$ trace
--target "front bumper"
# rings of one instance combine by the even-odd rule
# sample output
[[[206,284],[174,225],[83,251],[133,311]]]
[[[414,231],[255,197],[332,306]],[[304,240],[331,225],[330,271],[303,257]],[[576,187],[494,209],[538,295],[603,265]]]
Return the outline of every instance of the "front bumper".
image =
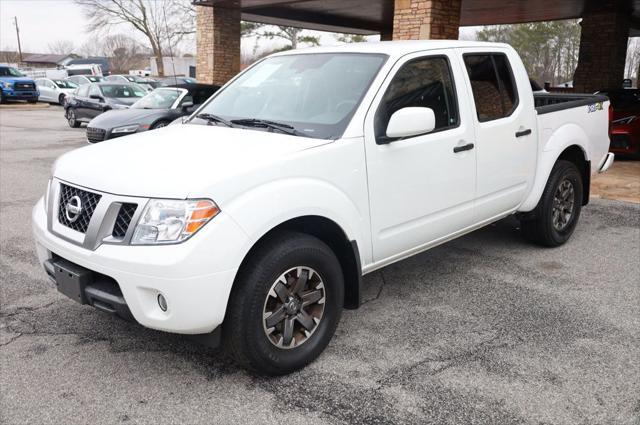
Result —
[[[2,95],[5,99],[14,100],[37,100],[39,96],[39,92],[35,90],[22,90],[2,89]]]
[[[158,246],[102,245],[93,251],[58,237],[49,231],[42,198],[33,209],[32,222],[38,257],[43,267],[52,260],[62,259],[111,279],[116,283],[133,318],[142,325],[153,329],[184,334],[201,334],[211,332],[223,322],[231,287],[248,241],[247,236],[231,218],[221,213],[188,241],[180,244]],[[159,293],[167,300],[167,310],[163,312],[158,303]]]

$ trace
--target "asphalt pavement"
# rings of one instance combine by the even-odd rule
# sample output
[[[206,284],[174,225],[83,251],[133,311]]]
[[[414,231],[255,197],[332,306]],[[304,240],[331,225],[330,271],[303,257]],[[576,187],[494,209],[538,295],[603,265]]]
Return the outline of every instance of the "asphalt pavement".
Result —
[[[181,336],[152,331],[74,302],[56,292],[37,263],[31,231],[30,210],[44,190],[54,159],[65,152],[85,145],[83,129],[69,129],[58,106],[34,110],[0,109],[0,422],[6,424],[291,424],[640,424],[640,205],[615,201],[594,200],[584,211],[572,240],[560,249],[541,249],[521,240],[516,221],[510,218],[365,277],[366,302],[358,311],[345,311],[333,341],[319,359],[300,372],[277,378],[253,377],[224,357],[221,351],[205,348]]]

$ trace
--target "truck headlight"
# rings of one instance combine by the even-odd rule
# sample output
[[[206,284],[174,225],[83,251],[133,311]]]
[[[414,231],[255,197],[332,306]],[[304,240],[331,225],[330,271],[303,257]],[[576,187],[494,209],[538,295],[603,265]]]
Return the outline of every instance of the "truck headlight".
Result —
[[[140,245],[176,243],[181,242],[189,238],[220,212],[216,204],[210,200],[175,200],[151,199],[145,208],[137,224],[131,241],[131,245]]]
[[[8,89],[12,88],[12,83],[8,82],[3,82],[2,85],[4,88],[8,88]]]
[[[139,126],[138,124],[133,124],[135,125],[129,125],[125,126],[117,127],[112,130],[112,133],[118,134],[125,133],[132,133],[137,131]]]

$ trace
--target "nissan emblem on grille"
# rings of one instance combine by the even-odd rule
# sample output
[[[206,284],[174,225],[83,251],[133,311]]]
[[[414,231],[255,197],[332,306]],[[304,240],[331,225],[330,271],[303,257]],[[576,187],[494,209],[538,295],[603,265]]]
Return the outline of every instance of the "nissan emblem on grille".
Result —
[[[65,214],[67,219],[72,223],[76,221],[79,217],[82,211],[82,203],[80,197],[76,195],[72,197],[66,205],[65,210]]]
[[[58,214],[58,221],[65,226],[82,233],[86,232],[93,213],[100,201],[101,195],[93,192],[87,191],[61,183],[60,186],[60,192]]]

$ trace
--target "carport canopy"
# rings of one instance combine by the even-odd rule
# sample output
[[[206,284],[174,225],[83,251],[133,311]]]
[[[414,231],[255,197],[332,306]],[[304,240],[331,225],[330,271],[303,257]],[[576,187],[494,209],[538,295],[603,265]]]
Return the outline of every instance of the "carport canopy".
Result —
[[[242,20],[267,24],[282,25],[325,31],[350,33],[367,35],[390,32],[393,28],[395,3],[403,3],[403,1],[385,0],[194,0],[194,5],[225,7],[229,8],[240,7]],[[455,0],[447,3],[461,3],[459,26],[466,26],[505,24],[580,18],[586,13],[598,10],[606,1],[595,0],[538,0],[532,1],[518,0]],[[640,0],[618,0],[630,18],[629,36],[640,36]]]
[[[326,31],[367,35],[380,33],[381,40],[433,39],[457,39],[460,26],[507,24],[581,18],[581,41],[578,65],[574,77],[574,86],[577,91],[590,92],[618,87],[623,80],[628,36],[640,36],[640,0],[381,0],[192,0],[198,6],[198,55],[197,78],[203,82],[222,84],[240,70],[240,20]]]

